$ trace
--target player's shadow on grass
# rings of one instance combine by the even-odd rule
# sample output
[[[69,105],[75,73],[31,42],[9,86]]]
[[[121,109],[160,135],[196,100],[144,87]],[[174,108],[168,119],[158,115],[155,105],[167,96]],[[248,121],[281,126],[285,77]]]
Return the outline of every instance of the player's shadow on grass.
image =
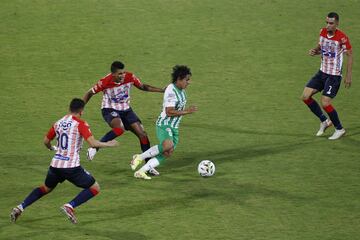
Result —
[[[144,214],[151,214],[156,213],[157,218],[161,217],[161,212],[165,212],[168,207],[170,213],[175,211],[183,211],[191,208],[197,205],[201,201],[213,202],[214,205],[225,204],[243,205],[251,209],[252,199],[257,199],[265,202],[272,199],[278,199],[298,205],[306,204],[317,199],[309,198],[305,197],[301,194],[295,194],[284,191],[269,188],[264,185],[259,184],[245,183],[241,184],[234,182],[225,185],[223,181],[212,181],[211,184],[204,184],[201,178],[195,178],[187,182],[187,190],[183,192],[177,192],[175,196],[171,194],[161,196],[144,201],[124,202],[117,207],[109,208],[101,208],[94,209],[90,208],[82,209],[79,215],[79,227],[85,232],[84,239],[86,239],[85,235],[94,236],[99,236],[115,240],[128,239],[141,240],[148,239],[146,236],[136,232],[122,231],[125,229],[97,230],[90,226],[93,224],[100,223],[106,226],[106,222],[112,223],[126,219],[140,216]],[[47,215],[46,217],[34,218],[30,220],[22,219],[17,224],[25,226],[29,224],[32,226],[37,222],[46,222],[49,218],[56,219],[53,223],[58,231],[71,234],[74,229],[72,225],[60,213],[57,215]],[[33,237],[37,234],[42,234],[55,227],[48,223],[46,224],[36,224],[38,231],[28,233],[22,235],[20,231],[15,237],[9,237],[8,240],[17,239],[28,239],[27,237]],[[164,186],[164,191],[168,191],[168,186]],[[88,220],[83,219],[88,215]],[[60,226],[59,222],[64,222]],[[210,216],[213,213],[209,211]]]
[[[229,149],[219,151],[215,151],[187,152],[181,155],[175,155],[168,163],[168,167],[174,169],[174,171],[178,171],[178,168],[181,172],[181,168],[185,167],[189,165],[194,165],[194,162],[197,162],[202,159],[210,159],[216,163],[217,161],[221,162],[244,161],[249,160],[263,156],[275,155],[277,154],[294,151],[313,143],[312,139],[307,141],[302,140],[302,141],[284,144],[275,144],[277,143],[271,144],[261,145],[257,144],[252,146],[241,146]]]
[[[348,137],[350,137],[355,136],[360,134],[360,126],[356,126],[352,127],[346,128],[346,132],[347,131],[345,136]]]
[[[76,230],[75,226],[70,226],[72,224],[64,221],[60,228],[59,225],[53,226],[46,224],[36,226],[36,230],[29,232],[23,233],[19,231],[11,237],[7,235],[4,239],[8,240],[31,239],[43,239],[45,233],[56,228],[56,230],[64,236],[63,240],[64,239],[69,239],[65,236],[80,237],[78,239],[94,239],[96,238],[116,240],[145,240],[150,239],[144,235],[137,232],[123,231],[123,229],[119,229],[119,231],[112,230],[107,228],[104,230],[100,230],[92,228],[86,228],[86,230],[83,228],[75,234],[74,233]],[[26,221],[21,225],[25,225],[21,227],[23,227],[27,224],[33,222],[41,221],[45,221],[47,219],[36,219],[32,221]],[[84,233],[79,236],[80,231]],[[54,215],[53,218],[57,218]],[[77,226],[81,228],[83,226]]]
[[[138,201],[134,204],[124,203],[118,207],[113,209],[101,210],[101,215],[96,216],[99,212],[99,210],[86,209],[80,214],[92,215],[94,219],[80,222],[82,225],[93,224],[97,222],[109,221],[125,219],[155,213],[158,219],[161,215],[168,208],[170,213],[176,211],[182,211],[193,208],[201,201],[206,201],[211,205],[212,201],[214,205],[225,204],[243,205],[251,209],[252,199],[257,199],[266,202],[272,199],[288,202],[295,205],[301,205],[316,201],[316,198],[311,198],[305,197],[301,194],[295,194],[280,190],[270,189],[263,185],[253,184],[248,183],[240,184],[232,182],[231,184],[226,184],[222,181],[213,181],[212,184],[207,184],[199,183],[198,178],[187,184],[188,188],[186,192],[176,193],[177,196],[171,195],[163,195],[168,197],[160,197],[157,199],[149,199],[145,202]],[[168,187],[164,187],[164,191],[168,191]],[[208,214],[212,214],[210,210]],[[168,216],[168,213],[164,213]]]
[[[242,129],[229,126],[225,126],[221,125],[221,126],[212,125],[204,123],[200,124],[194,123],[184,123],[182,127],[184,128],[188,128],[203,129],[208,130],[212,132],[230,133],[237,134],[247,134],[251,135],[270,136],[283,136],[304,137],[310,137],[309,134],[299,133],[293,133],[277,131],[272,132],[268,131],[263,131],[256,129]],[[285,130],[288,128],[284,128]],[[315,133],[316,129],[314,129]]]

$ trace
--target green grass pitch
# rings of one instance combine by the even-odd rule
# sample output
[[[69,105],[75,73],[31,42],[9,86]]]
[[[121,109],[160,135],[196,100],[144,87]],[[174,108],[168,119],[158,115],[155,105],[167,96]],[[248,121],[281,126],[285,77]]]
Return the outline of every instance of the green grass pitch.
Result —
[[[359,120],[360,78],[358,51],[360,47],[359,14],[360,4],[358,0],[339,1],[235,0],[151,0],[109,0],[49,1],[2,0],[0,4],[0,103],[1,107],[0,122],[0,239],[9,240],[76,239],[101,240],[217,239],[316,240],[353,240],[359,238],[360,212],[360,124]],[[101,187],[100,195],[77,209],[78,225],[72,225],[59,213],[59,207],[74,197],[80,190],[68,183],[61,184],[51,193],[28,208],[15,224],[11,224],[8,216],[12,207],[20,203],[32,189],[43,182],[52,154],[42,146],[43,136],[53,122],[65,114],[71,97],[81,97],[100,78],[107,73],[110,63],[116,59],[124,61],[128,70],[134,72],[143,82],[156,86],[168,85],[172,66],[176,64],[188,64],[193,72],[193,81],[187,90],[189,103],[197,105],[199,110],[196,114],[184,116],[180,131],[180,142],[174,154],[159,170],[162,175],[148,182],[134,179],[129,164],[131,156],[139,151],[138,140],[129,132],[119,138],[120,147],[100,151],[93,162],[87,162],[85,155],[86,143],[82,153],[82,165],[95,176]],[[340,13],[340,28],[349,36],[354,50],[353,85],[349,91],[342,86],[334,104],[348,135],[339,141],[326,140],[333,128],[324,137],[314,137],[319,123],[299,98],[306,82],[320,67],[319,57],[310,58],[306,52],[317,44],[319,29],[325,25],[325,16],[330,10]],[[134,88],[132,92],[132,106],[143,122],[152,143],[156,144],[154,121],[161,110],[162,94],[141,92]],[[89,101],[84,117],[90,124],[95,137],[100,138],[108,129],[100,114],[101,93]],[[216,165],[216,175],[206,179],[197,175],[197,164],[204,159],[211,159]]]

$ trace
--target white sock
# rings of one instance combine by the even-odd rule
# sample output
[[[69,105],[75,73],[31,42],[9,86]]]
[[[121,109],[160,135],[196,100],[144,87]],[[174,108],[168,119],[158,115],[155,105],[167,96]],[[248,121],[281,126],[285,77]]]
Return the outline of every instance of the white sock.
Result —
[[[22,213],[24,210],[23,206],[22,205],[23,204],[18,205],[17,208],[21,210]]]
[[[145,172],[149,171],[150,169],[155,168],[160,165],[159,160],[158,162],[157,158],[151,158],[140,170],[140,171]]]
[[[148,158],[151,158],[157,156],[159,154],[159,150],[158,145],[154,145],[156,146],[153,146],[146,151],[141,154],[140,153],[140,157],[143,161],[144,160]]]

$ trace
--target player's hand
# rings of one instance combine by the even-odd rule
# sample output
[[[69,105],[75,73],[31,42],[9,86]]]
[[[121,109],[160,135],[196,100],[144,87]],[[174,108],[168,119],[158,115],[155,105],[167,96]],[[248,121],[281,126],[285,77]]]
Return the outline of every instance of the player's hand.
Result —
[[[350,88],[351,86],[352,81],[351,76],[347,75],[345,79],[344,80],[345,88]]]
[[[51,151],[57,151],[58,149],[58,147],[54,146],[50,146],[52,147],[48,150]]]
[[[187,111],[189,112],[187,113],[192,113],[197,111],[198,110],[197,106],[190,106]]]
[[[320,53],[319,52],[317,49],[314,48],[309,50],[309,54],[310,56],[314,56]]]
[[[119,146],[119,144],[116,140],[112,140],[107,142],[106,142],[109,147],[114,147]]]

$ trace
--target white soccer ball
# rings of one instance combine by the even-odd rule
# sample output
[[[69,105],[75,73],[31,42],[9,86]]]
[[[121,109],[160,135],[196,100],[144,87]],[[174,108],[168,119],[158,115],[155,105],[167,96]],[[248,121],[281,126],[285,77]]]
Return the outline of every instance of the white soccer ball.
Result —
[[[215,165],[212,161],[208,160],[203,160],[199,163],[198,168],[198,173],[203,177],[209,177],[213,175],[214,175],[215,171]]]

